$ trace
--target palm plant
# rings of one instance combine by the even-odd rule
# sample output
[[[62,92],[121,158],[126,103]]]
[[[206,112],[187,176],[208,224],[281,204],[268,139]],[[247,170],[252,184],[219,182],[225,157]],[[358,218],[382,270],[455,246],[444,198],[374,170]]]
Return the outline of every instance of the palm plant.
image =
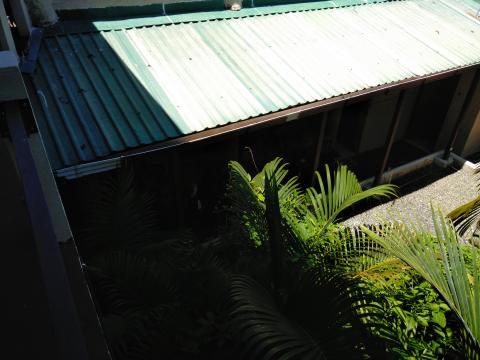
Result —
[[[204,349],[221,349],[224,343],[232,341],[229,336],[231,330],[244,350],[242,354],[248,358],[282,359],[331,357],[356,358],[377,347],[362,319],[369,318],[373,324],[381,314],[359,285],[357,277],[345,276],[347,267],[360,271],[352,254],[360,258],[361,249],[368,243],[343,239],[341,230],[334,225],[345,208],[371,196],[389,196],[394,194],[394,187],[387,185],[364,191],[353,173],[344,166],[332,174],[327,166],[326,180],[317,174],[318,187],[302,191],[296,177],[289,178],[285,164],[278,158],[266,165],[260,173],[252,177],[237,162],[231,162],[228,192],[230,203],[230,231],[244,242],[218,238],[200,242],[187,233],[180,236],[162,233],[154,196],[137,185],[132,167],[127,166],[103,183],[99,194],[93,198],[88,220],[79,240],[100,309],[100,315],[116,358],[141,359],[158,357],[177,358],[198,358]],[[226,344],[223,348],[227,353],[218,358],[237,358]],[[231,321],[227,329],[227,312]],[[230,273],[244,273],[232,277]]]
[[[419,225],[411,222],[406,224],[398,213],[392,220],[393,226],[382,230],[379,234],[365,228],[364,230],[373,239],[391,254],[402,260],[415,270],[431,284],[441,295],[449,306],[454,312],[463,326],[470,341],[466,343],[466,347],[476,353],[480,350],[480,265],[477,250],[467,245],[462,245],[451,221],[445,219],[439,211],[432,208],[433,219],[435,228],[435,238]],[[466,249],[471,258],[466,260],[465,255]]]
[[[332,175],[328,167],[326,181],[317,173],[319,191],[311,187],[303,194],[296,178],[287,179],[286,165],[278,158],[266,165],[262,171],[252,178],[238,162],[230,162],[230,179],[228,193],[232,206],[231,210],[238,227],[246,238],[269,253],[272,266],[274,298],[268,292],[269,284],[263,287],[250,277],[242,276],[234,277],[231,289],[233,330],[244,351],[244,357],[251,359],[317,359],[328,355],[352,358],[361,357],[365,349],[365,343],[370,341],[362,322],[361,317],[375,318],[379,313],[366,300],[366,296],[355,280],[348,279],[326,263],[333,264],[332,259],[326,259],[330,253],[322,251],[329,240],[329,230],[335,231],[334,237],[339,235],[338,229],[332,229],[332,225],[346,208],[364,199],[377,196],[386,197],[395,194],[394,186],[384,185],[364,191],[353,173],[343,166]],[[310,305],[302,308],[302,302]]]
[[[230,173],[230,179],[227,191],[227,195],[231,202],[231,212],[242,233],[249,239],[253,240],[257,245],[267,241],[268,227],[267,223],[265,198],[266,190],[265,179],[270,175],[276,182],[270,186],[275,186],[278,191],[278,202],[283,226],[282,233],[283,238],[294,242],[290,244],[290,250],[297,248],[305,251],[319,239],[325,240],[325,234],[329,226],[337,222],[342,212],[360,201],[370,198],[388,198],[396,195],[395,186],[387,184],[364,190],[354,173],[342,164],[333,174],[327,165],[325,179],[317,172],[315,173],[318,183],[318,190],[314,187],[308,187],[304,193],[301,189],[296,176],[287,180],[288,170],[279,157],[270,162],[254,177],[247,173],[239,163],[234,161],[229,163]]]

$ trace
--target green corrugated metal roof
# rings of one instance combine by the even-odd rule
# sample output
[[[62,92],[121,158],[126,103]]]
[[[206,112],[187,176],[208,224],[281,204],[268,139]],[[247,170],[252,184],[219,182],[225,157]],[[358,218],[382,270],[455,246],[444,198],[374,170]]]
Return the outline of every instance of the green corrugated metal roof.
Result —
[[[405,0],[319,10],[326,2],[304,4],[277,8],[278,13],[269,8],[270,15],[255,16],[245,12],[234,13],[235,18],[217,18],[222,14],[193,14],[189,23],[187,14],[177,19],[181,23],[173,23],[172,16],[150,19],[147,27],[144,19],[133,19],[110,23],[96,23],[98,30],[84,33],[61,33],[45,38],[33,80],[37,95],[37,119],[53,168],[57,170],[100,159],[112,154],[299,105],[416,77],[480,63],[480,22],[458,10],[454,0]],[[214,20],[200,21],[199,15]]]

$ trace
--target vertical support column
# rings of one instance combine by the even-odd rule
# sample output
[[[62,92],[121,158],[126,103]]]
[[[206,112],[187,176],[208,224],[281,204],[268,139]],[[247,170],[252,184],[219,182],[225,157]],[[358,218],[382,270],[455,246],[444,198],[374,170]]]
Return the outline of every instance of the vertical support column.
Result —
[[[23,37],[28,37],[32,28],[32,23],[28,11],[27,7],[25,4],[24,0],[9,0],[11,10],[12,10],[15,21],[19,35]]]
[[[397,101],[393,117],[392,123],[387,136],[387,140],[384,147],[384,155],[377,174],[375,178],[374,185],[379,185],[382,181],[383,175],[389,159],[391,151],[395,138],[398,127],[400,122],[401,116],[401,112],[403,105],[403,101],[405,94],[405,90],[401,90],[399,97]]]
[[[7,17],[6,11],[4,5],[3,0],[0,0],[0,51],[12,51],[16,53],[15,43],[14,43],[10,28]]]
[[[33,231],[39,262],[53,326],[58,346],[59,359],[83,360],[88,358],[86,346],[64,265],[63,260],[55,234],[43,190],[36,169],[20,110],[18,102],[5,103],[6,116],[9,132],[14,146],[16,162],[23,185],[23,189]]]
[[[449,157],[452,150],[452,147],[456,139],[462,124],[462,120],[464,119],[466,112],[472,100],[475,90],[477,84],[480,80],[480,70],[477,69],[474,77],[469,89],[462,106],[461,110],[446,146],[442,158],[444,160],[448,160]]]
[[[323,138],[324,139],[328,113],[326,111],[321,114],[321,119],[320,130],[319,135],[317,141],[314,160],[313,164],[311,185],[313,186],[315,179],[315,171],[317,171],[319,164],[323,142]]]

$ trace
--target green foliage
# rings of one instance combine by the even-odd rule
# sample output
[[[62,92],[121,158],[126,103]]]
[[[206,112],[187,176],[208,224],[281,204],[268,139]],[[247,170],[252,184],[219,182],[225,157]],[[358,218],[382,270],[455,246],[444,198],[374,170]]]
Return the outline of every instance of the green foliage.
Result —
[[[325,358],[323,351],[317,342],[300,326],[284,315],[270,294],[250,277],[238,276],[233,279],[231,294],[233,310],[231,314],[236,341],[241,345],[242,357],[249,359],[279,359],[283,354],[288,354],[287,358],[297,358],[320,359]]]
[[[406,225],[398,215],[392,221],[394,225],[378,234],[366,229],[367,233],[390,253],[403,261],[413,268],[427,281],[434,287],[458,318],[470,338],[473,347],[477,352],[480,348],[480,269],[476,251],[472,251],[472,259],[468,265],[465,260],[463,248],[459,241],[452,223],[444,219],[440,212],[432,210],[436,236],[433,242],[432,237],[419,226],[413,223]]]
[[[385,249],[358,228],[340,230],[336,238],[337,242],[332,247],[332,253],[331,257],[336,267],[356,278],[378,282],[383,282],[394,281],[403,276],[406,272],[410,270],[409,266],[405,264],[397,258],[387,253]],[[369,228],[376,233],[382,228],[381,226],[374,226]]]
[[[375,197],[392,197],[396,195],[394,186],[390,185],[381,185],[365,190],[363,190],[355,174],[344,165],[341,166],[334,172],[333,179],[328,165],[326,165],[326,175],[324,180],[318,172],[316,172],[320,193],[314,187],[306,189],[307,199],[307,205],[306,216],[312,223],[316,224],[317,231],[322,232],[327,226],[336,221],[341,212],[359,202],[368,198]]]
[[[299,269],[291,272],[291,278],[287,285],[283,301],[279,302],[268,290],[249,277],[243,276],[235,276],[232,281],[231,295],[232,307],[232,330],[243,359],[319,359],[324,358],[361,359],[370,354],[384,353],[372,345],[372,340],[361,320],[362,316],[377,319],[380,313],[366,301],[368,297],[355,281],[335,272],[324,273],[313,270],[305,271]]]
[[[309,187],[303,192],[300,187],[297,176],[287,179],[288,171],[279,157],[265,165],[261,172],[252,178],[239,163],[233,161],[229,163],[230,178],[227,190],[227,196],[231,203],[230,212],[234,221],[232,226],[257,246],[268,241],[268,233],[266,217],[265,194],[265,182],[266,174],[272,174],[275,180],[282,223],[282,236],[288,243],[288,250],[295,253],[294,256],[301,258],[306,257],[314,258],[322,255],[338,242],[338,228],[333,225],[343,211],[361,201],[369,198],[388,197],[395,196],[395,185],[380,185],[367,190],[363,190],[355,174],[342,165],[339,169],[332,173],[327,165],[324,180],[317,171],[318,190],[313,187]]]
[[[475,317],[480,311],[465,296],[478,300],[478,266],[480,258],[471,247],[457,245],[461,255],[455,254],[453,241],[443,242],[416,228],[411,229],[396,221],[367,229],[346,229],[337,223],[343,211],[363,200],[373,197],[390,197],[395,195],[395,186],[384,185],[363,191],[355,175],[343,165],[333,172],[327,166],[323,177],[316,173],[317,185],[303,190],[296,177],[289,177],[286,164],[278,158],[268,163],[257,175],[251,177],[238,162],[229,162],[227,225],[216,238],[199,239],[187,231],[168,233],[161,231],[162,223],[155,209],[157,198],[137,184],[132,167],[127,166],[103,184],[99,193],[93,196],[89,219],[79,238],[105,331],[115,359],[310,359],[329,358],[352,359],[400,357],[406,359],[431,359],[448,357],[454,349],[452,342],[460,336],[452,327],[454,313],[463,321],[466,331],[465,349],[473,354],[477,345]],[[437,221],[437,229],[442,236],[452,237],[451,228]],[[465,275],[467,280],[458,282],[453,278]],[[448,298],[448,291],[459,296]],[[428,281],[421,280],[415,269]]]
[[[315,358],[327,355],[338,357],[342,349],[341,357],[354,358],[361,357],[370,339],[361,321],[362,317],[376,318],[379,312],[371,307],[364,294],[360,290],[355,279],[348,279],[335,271],[335,256],[339,253],[341,229],[333,224],[343,210],[364,199],[377,196],[389,196],[394,194],[394,186],[386,185],[363,191],[355,175],[345,167],[341,167],[332,176],[328,167],[326,181],[317,174],[319,190],[308,188],[305,194],[301,191],[296,178],[287,179],[287,169],[278,158],[268,164],[253,178],[236,162],[230,162],[230,184],[227,192],[232,205],[230,210],[247,240],[270,255],[268,259],[271,264],[274,296],[249,278],[242,277],[234,280],[232,294],[235,338],[241,347],[247,349],[246,358]],[[297,277],[291,283],[286,279],[293,269]],[[302,284],[301,289],[293,290],[292,285]],[[249,217],[255,213],[255,221]],[[323,319],[319,323],[311,319]],[[302,293],[301,298],[294,295]],[[307,302],[310,306],[302,308]],[[308,281],[302,282],[305,277]]]
[[[448,306],[430,284],[412,275],[411,271],[388,281],[363,280],[367,291],[375,298],[375,302],[381,307],[383,316],[376,318],[381,320],[382,326],[376,327],[373,323],[373,332],[386,340],[388,351],[403,359],[438,359],[443,358],[454,349],[453,340],[454,336],[452,328],[446,324],[450,310]],[[371,323],[371,319],[366,319],[367,324]]]
[[[200,242],[189,231],[170,233],[161,230],[161,222],[155,209],[155,196],[141,188],[136,181],[132,167],[127,166],[105,180],[98,195],[92,198],[86,226],[79,237],[82,253],[86,261],[89,278],[92,285],[106,336],[115,359],[151,359],[162,358],[185,359],[198,359],[203,352],[210,353],[209,359],[214,359],[214,354],[224,348],[228,349],[229,335],[227,331],[228,299],[230,280],[224,264],[217,255],[220,247],[215,239]],[[218,354],[220,360],[225,357]]]
[[[88,212],[85,226],[80,230],[80,244],[83,256],[99,256],[103,251],[120,250],[126,249],[134,251],[157,240],[161,228],[158,220],[159,216],[155,208],[155,195],[148,191],[141,191],[135,180],[134,171],[130,163],[126,163],[124,167],[118,169],[116,173],[103,181],[96,192],[92,194],[89,200]]]

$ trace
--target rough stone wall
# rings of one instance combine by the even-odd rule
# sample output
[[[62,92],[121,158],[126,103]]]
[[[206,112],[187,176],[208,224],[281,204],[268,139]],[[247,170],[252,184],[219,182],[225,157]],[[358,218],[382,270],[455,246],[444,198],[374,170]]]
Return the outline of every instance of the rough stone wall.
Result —
[[[53,6],[52,5],[52,0],[24,0],[28,8],[33,25],[42,27],[54,24],[58,19]]]

